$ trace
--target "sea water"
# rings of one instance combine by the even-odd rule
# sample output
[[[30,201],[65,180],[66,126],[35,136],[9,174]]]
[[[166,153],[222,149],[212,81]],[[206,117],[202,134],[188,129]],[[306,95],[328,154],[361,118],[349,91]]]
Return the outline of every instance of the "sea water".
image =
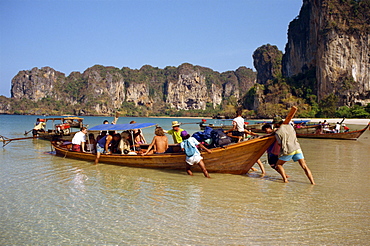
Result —
[[[283,183],[279,175],[265,163],[266,174],[263,178],[258,171],[243,175],[211,174],[212,179],[205,179],[201,173],[196,173],[193,177],[186,175],[185,171],[174,171],[133,168],[102,164],[94,165],[90,162],[75,160],[52,155],[50,143],[44,140],[32,139],[15,141],[0,149],[0,245],[189,245],[367,245],[370,240],[370,139],[370,130],[357,141],[336,140],[299,139],[308,165],[312,172],[317,185],[311,185],[298,163],[290,162],[284,165],[291,183]],[[16,116],[0,115],[0,135],[11,138],[24,137],[24,131],[32,129],[37,116]],[[199,122],[196,119],[148,118],[120,118],[118,123],[127,123],[131,121],[157,123],[165,129],[170,129],[172,120],[183,122]],[[83,117],[89,126],[100,124],[106,119],[112,121],[113,117]],[[191,133],[199,130],[199,126],[194,123],[181,126]],[[154,128],[143,129],[148,141],[153,137]],[[260,159],[266,163],[266,155]]]

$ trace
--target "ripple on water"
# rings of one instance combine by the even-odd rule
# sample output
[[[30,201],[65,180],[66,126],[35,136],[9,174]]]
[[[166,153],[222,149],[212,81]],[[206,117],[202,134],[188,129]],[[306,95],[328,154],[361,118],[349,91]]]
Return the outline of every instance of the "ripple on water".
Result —
[[[312,186],[297,163],[288,163],[284,166],[287,172],[291,176],[289,184],[283,184],[279,175],[266,164],[266,177],[261,177],[258,172],[243,175],[211,174],[212,179],[205,179],[202,174],[196,173],[194,177],[187,176],[184,171],[169,171],[131,168],[100,164],[96,166],[88,162],[74,160],[45,154],[51,147],[46,141],[15,142],[0,151],[0,200],[0,244],[5,245],[32,244],[80,244],[93,245],[128,244],[173,245],[226,244],[247,245],[274,244],[365,245],[369,240],[370,201],[368,160],[370,160],[369,143],[365,141],[316,141],[304,140],[300,141],[309,166],[318,185]]]

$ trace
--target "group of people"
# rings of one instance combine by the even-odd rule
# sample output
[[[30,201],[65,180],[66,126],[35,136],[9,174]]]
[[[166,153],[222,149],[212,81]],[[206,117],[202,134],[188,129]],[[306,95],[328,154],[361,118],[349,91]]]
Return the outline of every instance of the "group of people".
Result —
[[[315,134],[333,133],[340,133],[341,131],[342,126],[343,128],[343,132],[347,132],[351,129],[343,123],[337,122],[333,128],[331,129],[329,124],[325,119],[323,122],[319,122],[316,128]]]
[[[135,155],[140,154],[144,156],[152,154],[162,154],[171,152],[175,152],[174,147],[169,148],[168,139],[166,133],[172,136],[175,145],[185,152],[186,156],[186,171],[189,175],[193,175],[190,167],[194,165],[199,165],[203,172],[205,177],[209,178],[210,177],[197,147],[198,146],[211,154],[211,151],[188,134],[184,129],[180,128],[180,124],[176,121],[172,121],[172,129],[167,131],[158,126],[155,129],[153,140],[145,151],[141,150],[141,145],[146,143],[145,137],[140,129],[125,131],[120,134],[113,131],[102,131],[95,140],[93,132],[92,134],[91,132],[86,140],[87,131],[87,127],[82,127],[74,136],[72,140],[72,151],[96,153],[95,164],[98,164],[101,154],[110,154],[114,153],[119,154],[131,154]],[[104,121],[103,124],[109,124],[109,121]],[[130,124],[136,123],[133,120]]]
[[[76,133],[72,141],[72,147],[73,151],[91,151],[95,145],[96,156],[95,163],[96,165],[99,161],[101,154],[109,154],[113,153],[126,154],[140,154],[144,156],[152,154],[161,154],[175,151],[169,147],[168,140],[166,133],[172,136],[175,146],[178,146],[186,155],[186,171],[189,175],[193,175],[191,168],[194,165],[199,165],[205,177],[210,177],[198,147],[212,154],[212,151],[206,147],[180,127],[180,124],[176,121],[172,121],[172,129],[167,131],[162,128],[157,126],[155,130],[153,140],[145,151],[140,150],[140,144],[146,144],[145,139],[140,129],[129,131],[125,131],[120,134],[113,132],[102,132],[95,140],[93,134],[89,134],[89,139],[88,146],[85,147],[87,130],[84,126],[80,132]],[[312,174],[304,159],[303,153],[297,139],[294,127],[289,124],[283,124],[281,117],[275,117],[272,123],[274,127],[270,124],[266,124],[261,128],[268,134],[275,134],[276,142],[267,149],[268,162],[272,168],[280,174],[284,182],[288,182],[288,177],[283,166],[289,160],[298,161],[311,183],[315,184]],[[224,132],[229,136],[233,137],[240,141],[243,139],[245,134],[256,135],[244,128],[244,120],[241,116],[241,111],[237,111],[236,116],[233,120],[233,128]],[[257,160],[263,174],[265,173],[262,161]],[[135,147],[138,152],[132,152]]]
[[[167,131],[164,130],[160,127],[156,127],[155,135],[153,139],[146,152],[141,155],[153,154],[151,153],[160,154],[165,153],[168,151],[172,152],[174,151],[169,149],[167,136],[165,136],[165,133],[171,135],[175,144],[180,146],[181,150],[185,152],[186,156],[185,163],[186,161],[186,171],[189,175],[193,175],[191,168],[194,165],[199,165],[205,177],[210,178],[210,176],[206,168],[201,155],[197,147],[198,146],[203,149],[209,153],[213,152],[207,148],[202,144],[198,142],[195,138],[190,136],[184,129],[180,128],[180,124],[176,121],[172,121],[172,129]]]
[[[293,126],[290,124],[283,124],[283,121],[281,117],[275,117],[272,122],[273,126],[269,124],[263,125],[262,129],[268,134],[275,134],[276,141],[268,148],[267,152],[268,162],[272,168],[278,172],[282,177],[284,182],[288,182],[288,175],[286,175],[285,170],[283,166],[286,162],[291,160],[298,161],[311,183],[311,184],[315,184],[312,174],[306,163]],[[244,120],[242,117],[242,112],[237,110],[236,115],[232,122],[233,128],[224,132],[228,134],[227,135],[240,141],[244,138],[245,134],[252,135],[258,135],[254,133],[245,129],[244,126],[245,125]],[[263,175],[265,174],[265,170],[261,161],[260,160],[256,161],[259,166]]]

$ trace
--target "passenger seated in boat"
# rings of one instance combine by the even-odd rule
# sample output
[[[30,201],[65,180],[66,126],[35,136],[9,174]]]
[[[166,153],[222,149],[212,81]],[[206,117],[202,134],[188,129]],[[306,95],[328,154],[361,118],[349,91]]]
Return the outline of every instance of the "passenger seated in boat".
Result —
[[[146,144],[147,143],[145,138],[143,134],[141,129],[136,129],[132,130],[132,131],[134,138],[134,144],[138,145],[142,144]],[[131,121],[130,124],[132,124],[136,123],[136,121]]]
[[[344,132],[347,132],[351,129],[349,127],[344,124],[343,123]]]
[[[155,131],[155,135],[153,139],[146,152],[141,155],[154,154],[161,154],[165,153],[168,148],[168,139],[166,135],[165,137],[165,133],[164,130],[160,127],[156,127]]]
[[[242,112],[243,111],[240,110],[236,111],[236,118],[234,118],[232,122],[233,128],[229,130],[224,131],[228,136],[234,139],[236,139],[237,142],[241,141],[244,137],[244,120],[242,117]]]
[[[328,124],[326,120],[324,120],[324,122],[322,124],[323,131],[324,133],[331,132],[329,122]]]
[[[39,120],[41,119],[37,118],[36,123],[32,131],[33,133],[33,137],[36,138],[38,133],[41,132],[45,132],[45,128],[46,124],[43,119]]]
[[[95,153],[96,151],[96,141],[93,133],[91,133],[87,136],[89,136],[88,139],[86,146],[87,151],[91,153]]]
[[[120,140],[118,149],[121,154],[128,154],[130,151],[130,141],[129,143],[130,133],[127,131],[121,133],[121,140]]]
[[[111,153],[120,153],[118,149],[121,138],[121,135],[119,134],[113,134],[111,144],[110,142],[110,147]]]
[[[341,125],[338,121],[335,126],[334,133],[340,133]]]
[[[323,132],[322,133],[323,128],[322,130],[322,125],[319,125],[316,127],[315,134],[322,134]]]

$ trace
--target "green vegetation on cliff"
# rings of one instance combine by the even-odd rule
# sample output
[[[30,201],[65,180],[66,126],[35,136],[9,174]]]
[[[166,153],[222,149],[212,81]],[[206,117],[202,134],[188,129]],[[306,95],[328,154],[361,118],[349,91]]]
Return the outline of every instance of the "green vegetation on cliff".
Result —
[[[334,29],[338,32],[351,33],[355,32],[359,32],[370,33],[370,0],[327,0],[323,2],[324,7],[326,7],[329,14],[327,17],[327,26],[324,31],[326,32],[330,30]]]

